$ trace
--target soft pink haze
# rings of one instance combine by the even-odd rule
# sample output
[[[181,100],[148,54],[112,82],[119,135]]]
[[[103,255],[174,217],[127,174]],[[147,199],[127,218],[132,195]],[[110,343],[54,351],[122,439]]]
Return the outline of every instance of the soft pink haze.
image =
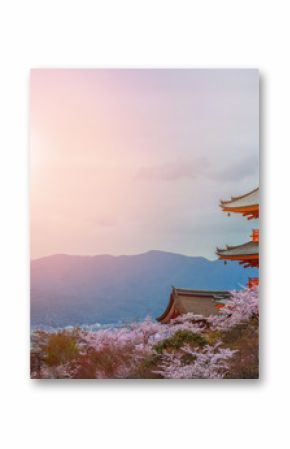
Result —
[[[35,258],[56,253],[81,254],[131,254],[156,249],[214,258],[215,247],[229,241],[234,244],[247,239],[249,229],[235,217],[228,222],[218,208],[218,199],[243,193],[256,187],[258,180],[258,72],[254,70],[66,70],[37,69],[31,72],[30,132],[31,162],[31,257]]]

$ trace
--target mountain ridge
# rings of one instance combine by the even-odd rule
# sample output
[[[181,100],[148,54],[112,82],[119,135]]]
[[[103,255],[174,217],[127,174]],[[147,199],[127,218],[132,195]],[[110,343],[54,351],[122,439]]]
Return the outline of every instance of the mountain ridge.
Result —
[[[41,325],[58,326],[128,321],[142,319],[147,315],[155,317],[162,313],[167,304],[172,285],[180,288],[224,290],[238,289],[247,283],[248,275],[255,276],[258,270],[248,269],[246,270],[237,263],[230,263],[225,266],[223,262],[218,260],[209,260],[203,257],[196,257],[156,250],[151,250],[141,254],[113,256],[104,254],[92,256],[58,254],[31,260],[31,325]]]
[[[31,259],[30,261],[31,263],[46,259],[66,257],[80,258],[96,258],[100,257],[117,258],[136,257],[148,255],[153,254],[158,254],[158,253],[166,255],[179,256],[191,258],[193,257],[195,258],[204,259],[208,261],[215,261],[219,259],[209,259],[203,256],[192,256],[184,254],[177,253],[169,251],[157,250],[149,250],[141,253],[131,254],[123,254],[115,255],[103,253],[103,254],[82,255],[76,254],[60,253],[56,253],[52,254]]]

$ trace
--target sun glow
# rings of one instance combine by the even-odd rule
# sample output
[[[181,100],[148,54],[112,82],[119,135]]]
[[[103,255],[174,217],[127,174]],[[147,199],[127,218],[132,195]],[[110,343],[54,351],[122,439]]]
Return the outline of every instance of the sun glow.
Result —
[[[55,154],[51,150],[51,146],[48,140],[41,136],[41,134],[35,131],[31,133],[30,144],[30,153],[29,157],[30,163],[30,178],[33,185],[42,183],[46,177],[47,172],[50,171],[51,165],[55,163]]]
[[[30,150],[32,247],[32,258],[55,253],[82,254],[131,254],[144,252],[153,248],[191,255],[199,253],[212,258],[217,240],[223,243],[222,239],[212,234],[212,221],[203,218],[217,216],[215,229],[225,230],[222,217],[216,214],[217,195],[222,196],[236,190],[237,175],[252,172],[251,178],[240,178],[239,191],[247,190],[249,185],[257,185],[256,172],[252,170],[252,148],[258,148],[258,111],[252,104],[258,104],[258,77],[251,72],[236,71],[140,70],[69,70],[35,69],[31,75],[30,121],[31,125]],[[221,192],[220,183],[228,174],[228,182]],[[249,154],[240,151],[240,138]],[[245,160],[250,162],[244,171],[240,168]],[[241,117],[248,135],[241,129]],[[222,150],[216,151],[216,141]],[[199,109],[202,101],[202,115]],[[240,232],[244,232],[243,224]]]

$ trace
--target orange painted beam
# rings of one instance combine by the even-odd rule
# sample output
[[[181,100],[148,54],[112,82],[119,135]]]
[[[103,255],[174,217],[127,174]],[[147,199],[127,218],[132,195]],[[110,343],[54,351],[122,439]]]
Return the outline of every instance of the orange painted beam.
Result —
[[[234,207],[222,206],[222,210],[225,212],[232,213],[239,213],[243,215],[244,216],[248,216],[248,219],[255,219],[259,218],[259,206],[239,207]]]
[[[254,255],[219,255],[219,259],[224,260],[241,260],[246,261],[259,260],[259,255],[254,254]]]
[[[241,213],[258,213],[259,211],[259,205],[255,206],[237,207],[226,206],[222,206],[222,209],[225,211]]]

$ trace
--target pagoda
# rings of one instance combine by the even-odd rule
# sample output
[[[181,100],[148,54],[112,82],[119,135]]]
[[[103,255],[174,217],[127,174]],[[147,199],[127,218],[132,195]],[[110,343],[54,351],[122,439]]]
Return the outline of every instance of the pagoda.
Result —
[[[167,323],[181,315],[192,313],[196,315],[201,315],[205,317],[218,314],[219,312],[230,299],[231,295],[229,291],[192,290],[172,287],[169,299],[168,304],[165,310],[157,319],[161,323]],[[253,229],[250,241],[238,246],[227,246],[223,249],[218,248],[216,252],[219,258],[225,261],[225,263],[229,260],[239,261],[239,263],[245,267],[259,267],[259,229]],[[258,188],[246,194],[238,197],[232,197],[229,201],[220,201],[220,207],[229,215],[232,213],[239,213],[246,217],[250,220],[259,218],[259,188]],[[248,286],[250,288],[259,283],[258,278],[249,278]]]
[[[223,249],[217,248],[216,252],[220,260],[226,261],[231,260],[237,261],[246,268],[249,267],[259,268],[259,229],[253,229],[251,237],[251,240],[241,245],[235,246],[227,246]],[[229,200],[220,202],[220,207],[229,215],[232,213],[239,213],[246,217],[250,220],[259,218],[259,188],[258,188],[244,195],[236,197],[233,197]],[[258,278],[249,278],[249,282],[248,286],[258,285]]]

